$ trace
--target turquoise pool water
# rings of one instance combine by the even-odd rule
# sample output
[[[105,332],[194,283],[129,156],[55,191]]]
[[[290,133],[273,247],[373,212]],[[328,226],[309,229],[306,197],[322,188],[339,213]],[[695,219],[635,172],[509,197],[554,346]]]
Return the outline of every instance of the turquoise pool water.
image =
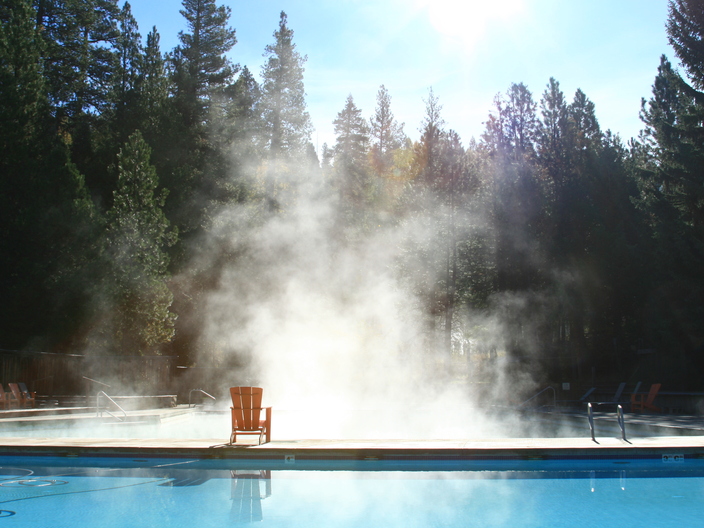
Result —
[[[406,462],[341,461],[329,470],[330,463],[311,461],[304,464],[263,461],[247,461],[95,458],[77,459],[46,457],[0,457],[0,527],[135,527],[216,527],[257,525],[263,527],[568,527],[704,527],[704,462],[697,460],[633,460]]]

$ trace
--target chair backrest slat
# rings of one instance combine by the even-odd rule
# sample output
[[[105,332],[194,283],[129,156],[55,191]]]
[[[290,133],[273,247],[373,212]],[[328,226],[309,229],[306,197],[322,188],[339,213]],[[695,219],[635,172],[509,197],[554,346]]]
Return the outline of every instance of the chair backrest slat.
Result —
[[[263,389],[258,387],[231,387],[230,390],[233,406],[233,415],[237,422],[237,428],[243,430],[255,430],[259,428]]]
[[[661,387],[661,383],[655,383],[657,384],[652,384],[646,400],[646,405],[651,405],[653,402],[659,391]]]

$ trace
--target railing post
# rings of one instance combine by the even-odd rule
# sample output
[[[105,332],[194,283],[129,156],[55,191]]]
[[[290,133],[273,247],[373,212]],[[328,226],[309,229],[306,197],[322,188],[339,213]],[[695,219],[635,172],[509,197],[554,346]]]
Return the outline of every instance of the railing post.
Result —
[[[555,387],[549,386],[543,389],[531,397],[527,400],[519,404],[518,407],[520,408],[535,399],[543,393],[549,390],[552,390],[553,398],[553,409],[557,408],[556,407],[556,392],[554,388]]]
[[[216,398],[205,391],[201,389],[191,389],[189,393],[189,403],[188,405],[190,409],[191,405],[191,396],[193,392],[199,392],[215,401],[217,399]]]
[[[617,419],[619,426],[621,430],[622,440],[627,441],[625,429],[625,421],[624,416],[623,409],[621,405],[617,405]]]
[[[102,411],[100,405],[100,399],[102,395],[106,398],[122,412],[124,419],[116,416],[108,410],[106,405],[105,413],[106,412],[112,417],[120,421],[124,421],[127,417],[126,411],[106,393],[104,391],[100,391],[96,396],[96,411],[97,417],[102,417]]]

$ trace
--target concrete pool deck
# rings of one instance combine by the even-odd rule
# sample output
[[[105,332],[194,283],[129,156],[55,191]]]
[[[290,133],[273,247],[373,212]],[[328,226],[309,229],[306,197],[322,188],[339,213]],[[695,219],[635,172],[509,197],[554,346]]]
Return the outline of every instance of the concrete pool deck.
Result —
[[[704,437],[684,437],[657,437],[639,438],[628,442],[613,438],[597,438],[597,443],[585,438],[532,438],[448,440],[281,440],[259,445],[243,445],[229,446],[222,443],[222,439],[142,439],[38,438],[0,438],[0,456],[122,457],[143,458],[173,458],[286,461],[347,460],[424,460],[485,460],[496,459],[507,460],[639,458],[674,458],[699,459],[704,458]]]
[[[612,431],[602,434],[597,424],[596,442],[587,434],[579,438],[490,438],[413,440],[404,439],[276,439],[276,428],[272,442],[256,446],[256,437],[246,436],[234,446],[226,445],[229,433],[225,432],[222,437],[198,439],[178,438],[71,438],[52,433],[39,437],[22,435],[22,425],[40,423],[61,422],[69,426],[78,421],[95,419],[96,412],[50,413],[32,410],[19,413],[10,411],[0,412],[0,431],[19,434],[0,438],[0,456],[52,456],[167,457],[212,459],[322,460],[341,459],[353,460],[446,459],[468,460],[494,458],[508,459],[650,457],[682,455],[688,458],[704,458],[704,418],[696,416],[646,415],[627,415],[627,431],[635,431],[625,441]],[[174,408],[132,412],[129,416],[136,419],[169,421],[195,409]],[[660,429],[661,435],[636,433],[638,427]],[[595,419],[605,424],[614,421],[612,416],[596,414]],[[583,414],[571,412],[572,419],[585,419]]]
[[[181,438],[78,438],[62,437],[58,432],[43,436],[23,436],[21,427],[16,429],[17,436],[0,437],[0,456],[49,456],[168,457],[214,459],[254,459],[285,460],[293,458],[300,460],[342,459],[367,460],[400,459],[529,459],[552,458],[659,457],[665,455],[683,455],[688,458],[704,458],[704,419],[700,417],[688,417],[661,415],[628,415],[627,429],[639,425],[664,428],[666,434],[673,430],[675,434],[666,436],[634,435],[625,440],[612,434],[600,435],[598,426],[595,442],[587,434],[581,438],[488,438],[419,440],[399,439],[276,439],[276,429],[273,442],[256,446],[256,437],[246,436],[234,446],[227,445],[227,432],[218,438],[187,439]],[[82,419],[94,418],[96,413],[50,414],[31,411],[23,416],[11,416],[7,413],[0,413],[0,430],[22,424],[38,422],[64,422],[68,425]],[[132,412],[129,416],[167,420],[183,414],[177,409]],[[597,418],[605,421],[613,419],[605,415]],[[686,431],[686,435],[676,434],[677,430]]]

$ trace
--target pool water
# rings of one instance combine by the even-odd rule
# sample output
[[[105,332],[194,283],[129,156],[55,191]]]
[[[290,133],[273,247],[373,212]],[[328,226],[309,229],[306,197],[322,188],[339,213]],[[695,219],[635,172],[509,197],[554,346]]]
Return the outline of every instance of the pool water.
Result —
[[[675,463],[655,460],[528,462],[396,463],[353,461],[336,466],[343,469],[326,469],[327,463],[296,464],[265,461],[88,458],[74,459],[54,457],[0,457],[0,526],[61,528],[102,527],[215,527],[234,526],[289,527],[536,527],[704,527],[704,462],[696,460]]]

